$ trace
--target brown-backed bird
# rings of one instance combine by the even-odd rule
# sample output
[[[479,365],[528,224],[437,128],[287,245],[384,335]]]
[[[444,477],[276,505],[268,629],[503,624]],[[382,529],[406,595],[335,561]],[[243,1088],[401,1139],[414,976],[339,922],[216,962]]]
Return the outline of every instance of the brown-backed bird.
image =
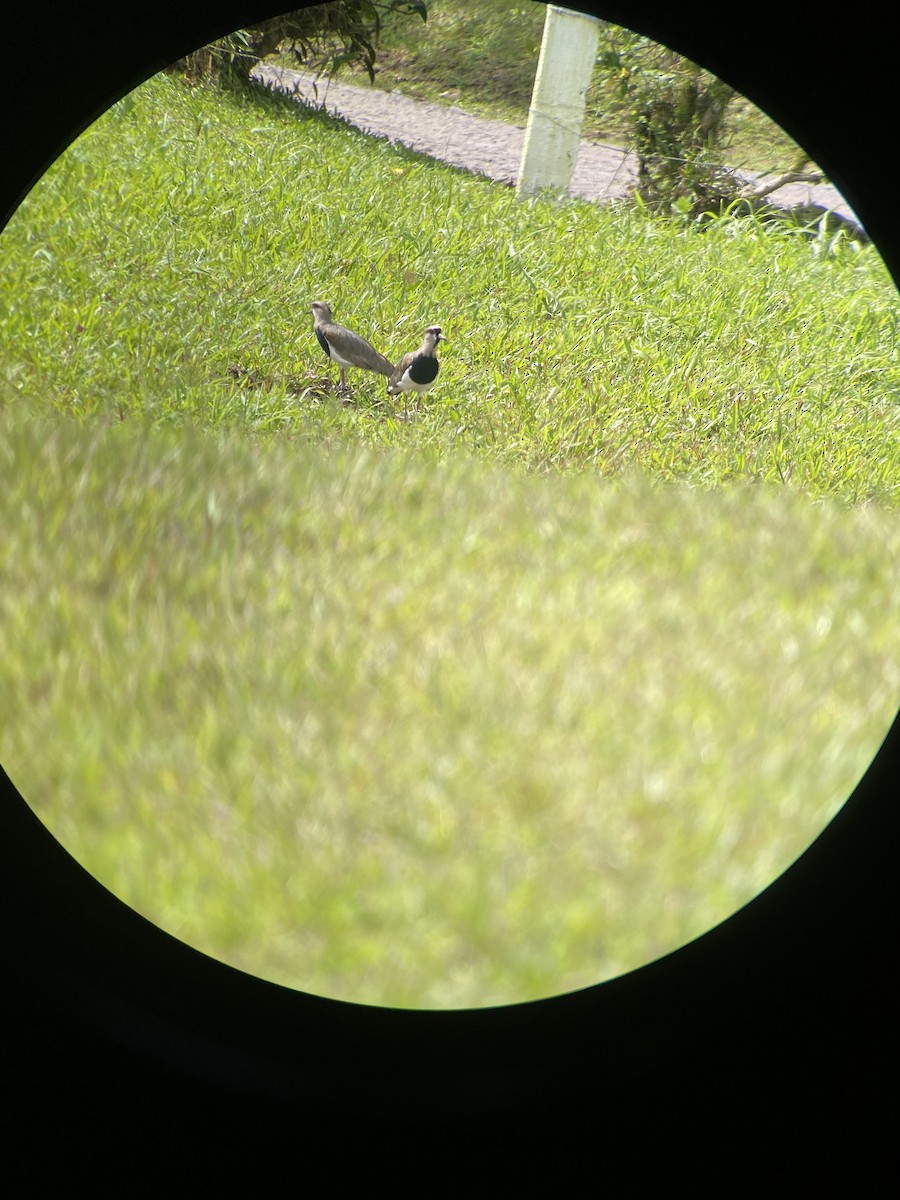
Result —
[[[433,325],[426,328],[421,346],[417,351],[405,354],[398,363],[390,378],[387,391],[393,396],[403,391],[405,399],[405,415],[408,416],[408,393],[424,393],[435,383],[439,370],[439,362],[436,355],[437,343],[444,340],[440,326]]]
[[[347,367],[354,367],[379,373],[390,378],[394,372],[394,366],[366,340],[333,320],[330,305],[317,300],[310,306],[314,319],[314,332],[319,343],[326,355],[340,366],[339,394],[346,390],[345,372]]]

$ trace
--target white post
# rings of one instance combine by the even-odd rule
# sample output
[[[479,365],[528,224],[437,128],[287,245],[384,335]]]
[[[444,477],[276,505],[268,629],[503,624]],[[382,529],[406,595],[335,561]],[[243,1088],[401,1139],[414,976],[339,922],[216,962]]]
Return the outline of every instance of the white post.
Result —
[[[553,5],[548,5],[516,189],[517,198],[546,189],[567,190],[575,167],[585,106],[585,96],[595,66],[599,23],[597,18]]]

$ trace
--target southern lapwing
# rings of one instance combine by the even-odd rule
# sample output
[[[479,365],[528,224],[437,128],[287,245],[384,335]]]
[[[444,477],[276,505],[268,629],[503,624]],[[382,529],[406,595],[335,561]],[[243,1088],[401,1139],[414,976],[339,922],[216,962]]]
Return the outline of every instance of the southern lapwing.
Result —
[[[440,326],[432,325],[426,329],[421,346],[417,351],[405,354],[398,363],[390,378],[387,391],[391,396],[403,392],[405,400],[405,416],[408,416],[408,396],[410,392],[421,394],[425,392],[435,383],[439,370],[439,362],[436,355],[437,343],[444,340]]]
[[[326,355],[340,366],[339,394],[346,390],[345,372],[347,367],[355,367],[379,373],[390,378],[394,372],[394,366],[366,340],[333,320],[329,304],[315,300],[310,307],[314,318],[314,332],[319,343]]]

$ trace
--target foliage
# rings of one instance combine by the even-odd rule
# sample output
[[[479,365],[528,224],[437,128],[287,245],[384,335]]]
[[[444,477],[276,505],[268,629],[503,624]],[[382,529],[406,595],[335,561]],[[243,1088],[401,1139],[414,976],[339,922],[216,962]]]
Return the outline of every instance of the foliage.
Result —
[[[627,111],[631,129],[630,146],[637,155],[639,165],[638,200],[651,212],[697,217],[704,213],[723,211],[740,196],[742,181],[720,164],[729,108],[737,93],[730,86],[670,49],[632,31],[605,24],[604,48],[597,59],[605,78],[605,95]]]
[[[189,78],[230,78],[246,81],[258,62],[279,50],[288,53],[303,65],[319,72],[335,73],[341,66],[352,65],[362,69],[373,79],[379,39],[385,18],[398,14],[415,14],[427,20],[427,7],[423,0],[335,0],[330,3],[293,10],[242,29],[186,57],[177,67]]]
[[[457,103],[468,111],[523,124],[528,112],[541,40],[545,5],[526,0],[517,4],[504,0],[444,0],[430,5],[428,24],[423,30],[398,21],[384,32],[374,81],[377,86],[433,101]]]

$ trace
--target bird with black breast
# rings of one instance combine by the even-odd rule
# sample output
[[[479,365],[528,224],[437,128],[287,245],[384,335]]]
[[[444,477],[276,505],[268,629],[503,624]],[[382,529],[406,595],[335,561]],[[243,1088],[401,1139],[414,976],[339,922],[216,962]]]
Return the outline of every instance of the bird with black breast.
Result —
[[[425,331],[422,343],[418,350],[405,354],[399,361],[390,378],[387,390],[390,395],[404,394],[405,406],[405,417],[408,417],[409,394],[423,394],[433,386],[438,376],[440,365],[436,353],[438,342],[445,341],[440,325],[430,325]]]

